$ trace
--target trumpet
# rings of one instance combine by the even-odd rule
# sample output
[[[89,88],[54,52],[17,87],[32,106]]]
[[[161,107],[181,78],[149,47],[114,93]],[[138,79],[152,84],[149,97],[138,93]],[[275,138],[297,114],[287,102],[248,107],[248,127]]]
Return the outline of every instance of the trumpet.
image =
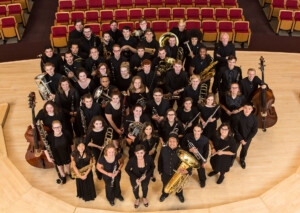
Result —
[[[197,160],[200,160],[201,159],[203,163],[206,163],[207,161],[201,154],[198,149],[197,149],[193,143],[188,140],[187,139],[189,149],[194,148],[194,146],[197,150],[197,152],[195,153],[193,153]]]
[[[68,78],[68,74],[71,72],[73,72],[74,74],[72,78],[71,78],[74,83],[78,82],[78,79],[75,75],[75,73],[69,69],[65,64],[64,66],[65,72]]]

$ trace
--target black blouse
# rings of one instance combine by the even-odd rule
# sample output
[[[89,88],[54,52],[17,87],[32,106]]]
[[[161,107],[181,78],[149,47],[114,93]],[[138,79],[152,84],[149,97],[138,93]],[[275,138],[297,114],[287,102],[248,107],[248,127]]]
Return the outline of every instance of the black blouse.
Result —
[[[125,168],[125,170],[130,177],[130,179],[134,179],[134,180],[139,178],[142,177],[146,170],[146,178],[150,178],[152,176],[155,166],[153,159],[148,155],[145,154],[144,156],[145,166],[144,168],[139,168],[138,165],[137,158],[138,157],[134,156],[131,158],[129,160]]]
[[[110,104],[112,103],[108,103],[105,109],[105,114],[108,114],[112,115],[112,119],[116,126],[119,128],[121,127],[121,123],[122,111],[122,104],[120,104],[120,108],[116,110],[117,109],[114,109],[112,105]]]
[[[86,94],[88,93],[93,94],[93,92],[96,86],[93,80],[91,78],[91,80],[88,86],[84,89],[80,86],[78,82],[76,82],[74,86],[77,90],[79,93],[80,97],[81,97]]]
[[[103,156],[99,159],[98,163],[102,165],[104,170],[109,173],[112,173],[114,169],[115,165],[117,165],[117,169],[118,169],[120,165],[119,166],[119,161],[122,157],[122,156],[119,152],[115,157],[115,158],[114,162],[110,163],[106,161],[105,157]]]

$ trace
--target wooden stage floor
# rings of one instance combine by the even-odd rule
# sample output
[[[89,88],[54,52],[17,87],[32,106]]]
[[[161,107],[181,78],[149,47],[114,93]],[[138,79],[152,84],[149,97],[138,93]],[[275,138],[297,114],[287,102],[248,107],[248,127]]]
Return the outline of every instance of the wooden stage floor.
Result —
[[[244,78],[249,67],[256,68],[259,76],[261,75],[258,65],[260,56],[263,55],[266,61],[265,74],[266,81],[275,94],[275,106],[279,118],[277,124],[265,133],[260,130],[253,141],[246,160],[247,167],[244,171],[236,160],[221,186],[216,184],[216,177],[208,177],[205,189],[200,188],[196,170],[184,190],[185,202],[180,204],[177,197],[173,195],[166,199],[163,203],[159,202],[162,184],[156,168],[155,175],[158,181],[150,183],[148,197],[149,207],[145,208],[142,204],[137,210],[133,208],[134,197],[129,182],[128,175],[122,170],[121,189],[125,202],[116,201],[116,206],[111,207],[106,200],[103,181],[95,180],[97,195],[96,201],[84,202],[76,197],[75,181],[70,180],[64,185],[55,184],[56,176],[55,170],[44,170],[31,167],[24,159],[28,144],[24,136],[27,127],[31,121],[31,113],[28,107],[28,95],[30,91],[37,91],[33,78],[40,73],[39,59],[0,64],[0,103],[8,103],[10,107],[5,124],[0,132],[0,212],[97,212],[106,212],[110,211],[131,212],[141,211],[150,212],[160,211],[199,212],[300,212],[300,139],[299,135],[300,131],[300,54],[256,52],[237,52],[238,59],[237,64],[242,66]],[[5,114],[6,105],[1,104],[0,109],[0,116]],[[43,106],[42,99],[38,96],[37,111]],[[209,164],[206,169],[207,173],[212,170]]]

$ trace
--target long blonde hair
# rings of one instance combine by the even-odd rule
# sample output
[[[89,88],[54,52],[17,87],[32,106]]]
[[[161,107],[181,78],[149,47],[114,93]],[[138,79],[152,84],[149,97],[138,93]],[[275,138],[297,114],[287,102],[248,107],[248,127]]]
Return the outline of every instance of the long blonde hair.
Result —
[[[146,90],[146,88],[142,81],[141,77],[139,76],[134,76],[132,79],[132,80],[128,89],[130,91],[134,93],[135,91],[136,93],[136,87],[135,89],[134,84],[135,80],[139,79],[141,82],[141,84],[140,91],[141,89],[140,93],[144,93]]]

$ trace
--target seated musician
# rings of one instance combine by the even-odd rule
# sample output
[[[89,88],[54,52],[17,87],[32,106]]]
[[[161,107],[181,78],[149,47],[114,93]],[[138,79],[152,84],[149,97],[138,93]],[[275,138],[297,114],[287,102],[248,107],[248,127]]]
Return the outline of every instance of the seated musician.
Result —
[[[81,97],[87,93],[92,94],[96,86],[93,80],[92,79],[87,77],[87,73],[85,69],[83,67],[79,67],[77,71],[78,80],[74,85],[74,86],[77,90],[79,93],[80,97]]]
[[[76,62],[80,63],[81,66],[85,65],[84,64],[84,59],[88,57],[88,55],[81,52],[80,48],[79,50],[79,45],[76,43],[71,43],[70,45],[70,49],[68,50],[72,53],[73,57],[73,60]]]
[[[147,23],[146,19],[142,18],[140,18],[139,21],[139,27],[140,28],[136,29],[137,30],[133,32],[134,36],[137,37],[138,40],[141,41],[145,40],[145,34],[147,29],[150,29],[147,27]],[[156,40],[155,33],[153,39]]]
[[[88,54],[90,53],[90,49],[94,47],[95,48],[97,48],[100,44],[101,42],[99,37],[93,34],[92,30],[89,26],[85,26],[83,29],[83,35],[80,40],[80,48],[84,53]]]
[[[117,86],[119,90],[123,95],[128,93],[127,92],[127,91],[132,81],[133,76],[130,72],[130,66],[129,62],[122,62],[120,69],[121,75],[117,78],[116,83]]]
[[[100,56],[104,58],[106,60],[108,60],[110,56],[113,52],[112,50],[113,46],[115,43],[108,32],[106,31],[107,32],[103,32],[102,37],[102,41],[98,48]]]
[[[89,94],[85,94],[82,99],[82,106],[80,106],[77,112],[75,119],[75,125],[74,127],[77,138],[78,137],[86,136],[87,132],[88,129],[87,129],[93,117],[97,115],[103,115],[103,113],[100,105],[96,103],[93,102],[93,99],[91,95]]]
[[[74,75],[76,74],[79,67],[81,67],[81,64],[78,62],[74,62],[74,58],[71,52],[67,51],[65,54],[64,61],[64,68],[65,72],[64,75],[65,75],[71,80],[69,81],[73,83],[75,82],[75,78],[74,80],[71,79],[75,77],[78,78]]]
[[[40,62],[41,67],[41,71],[44,72],[46,72],[45,71],[44,67],[46,63],[52,63],[54,66],[56,74],[57,73],[64,75],[63,65],[63,61],[60,55],[56,54],[51,46],[46,46],[44,49],[44,55],[41,56],[41,64]]]
[[[185,27],[186,27],[186,22],[182,19],[181,18],[178,22],[178,27],[175,27],[169,31],[173,33],[178,37],[179,41],[179,45],[180,47],[184,47],[185,46],[184,43],[185,42],[188,40],[188,33]]]
[[[199,75],[192,75],[190,78],[190,80],[191,84],[184,88],[183,96],[185,97],[189,97],[193,99],[193,106],[196,107],[197,107],[200,102],[201,104],[201,99],[199,99],[200,94],[200,90],[201,86],[200,83],[200,79]]]
[[[138,43],[136,38],[132,36],[131,35],[131,28],[128,26],[124,26],[122,30],[123,37],[122,37],[118,40],[118,44],[119,44],[121,48],[121,52],[124,57],[129,61],[133,54],[137,52],[136,49],[137,43]]]
[[[55,93],[58,91],[59,81],[62,76],[62,75],[56,72],[55,73],[55,69],[54,64],[48,62],[44,65],[44,69],[47,74],[46,73],[45,77],[48,83],[48,85],[50,89],[51,94],[50,96],[51,100],[54,100],[55,96]]]
[[[145,109],[147,101],[149,100],[149,91],[147,87],[142,83],[142,81],[141,77],[137,76],[132,77],[132,81],[127,91],[127,102],[130,108],[137,104],[139,104]]]
[[[200,158],[198,153],[206,160],[207,160],[209,152],[209,141],[207,137],[203,135],[202,136],[203,128],[201,124],[197,124],[193,129],[193,133],[190,133],[185,136],[183,140],[183,148],[193,154],[199,162],[201,166],[199,169],[197,169],[199,179],[201,188],[205,188],[206,179],[205,168],[206,164],[201,157]]]
[[[110,84],[110,80],[108,76],[102,76],[104,77],[100,78],[100,86],[94,90],[93,95],[95,102],[101,104],[102,108],[105,108],[107,104],[110,100],[108,97],[111,97],[111,94],[116,87],[115,86]],[[102,96],[98,96],[96,93],[101,89],[102,89]],[[104,97],[105,95],[107,97]],[[104,93],[104,96],[103,95]]]
[[[164,62],[166,59],[166,51],[164,47],[160,47],[158,51],[158,57],[157,57],[153,60],[152,61],[152,69],[156,71],[157,79],[157,83],[160,87],[164,87],[165,82],[165,78],[166,72],[169,70],[161,70],[160,63],[166,64]]]
[[[164,191],[165,186],[167,185],[170,180],[177,170],[178,169],[178,172],[182,174],[187,174],[191,175],[192,169],[188,169],[188,170],[180,168],[179,170],[178,167],[180,165],[181,161],[175,152],[179,149],[178,146],[179,142],[176,134],[175,135],[170,135],[168,141],[167,146],[163,147],[162,148],[159,156],[158,163],[158,171],[161,176],[162,181],[163,183],[162,194],[160,198],[160,202],[162,202],[167,198],[169,194]],[[183,191],[183,190],[178,193],[176,193],[176,195],[182,203],[184,202]]]
[[[140,42],[145,46],[145,52],[149,53],[151,57],[151,59],[157,57],[159,47],[159,43],[154,38],[154,34],[152,29],[147,29],[145,32],[145,39]]]
[[[150,95],[154,94],[153,93],[154,88],[156,88],[157,82],[156,80],[157,78],[155,71],[151,69],[151,66],[152,62],[150,60],[146,59],[144,61],[143,59],[141,66],[142,66],[142,70],[139,71],[137,75],[141,77],[143,83],[149,90]]]
[[[88,74],[88,77],[93,77],[95,76],[97,71],[97,67],[100,63],[104,63],[105,62],[104,58],[99,55],[99,52],[97,48],[96,47],[92,47],[90,50],[90,55],[85,61],[85,67]]]
[[[94,82],[97,87],[100,86],[100,79],[103,77],[109,77],[111,80],[112,76],[111,78],[111,73],[109,68],[107,64],[105,63],[100,63],[97,67],[96,74],[93,79]]]
[[[148,59],[150,59],[150,54],[146,52],[145,51],[145,46],[143,44],[139,43],[137,46],[137,53],[136,53],[131,57],[130,62],[130,69],[133,75],[135,75],[140,72],[139,71],[143,69],[142,65],[141,65],[143,60]]]
[[[240,152],[240,163],[242,168],[244,169],[246,168],[245,157],[246,159],[248,149],[252,140],[256,134],[258,129],[258,122],[256,117],[253,113],[252,115],[253,107],[253,106],[251,102],[247,102],[249,103],[244,104],[243,111],[240,116],[239,119],[234,127],[235,138],[237,143],[237,150],[240,145],[242,145],[242,148]]]
[[[75,29],[73,31],[69,32],[69,35],[68,40],[70,43],[74,43],[74,42],[78,43],[83,35],[83,21],[80,19],[76,19],[74,23]]]
[[[247,72],[247,77],[246,77],[240,81],[240,89],[242,94],[244,95],[246,102],[250,102],[252,100],[254,93],[258,88],[259,84],[263,90],[267,88],[267,85],[262,85],[262,81],[261,80],[256,74],[256,70],[253,68],[249,68]]]
[[[110,23],[110,30],[106,31],[110,34],[110,36],[116,44],[119,40],[119,39],[123,37],[122,32],[122,31],[118,29],[118,22],[116,20],[112,20]]]
[[[176,37],[173,35],[172,34],[169,38],[168,43],[165,47],[167,53],[167,57],[171,57],[172,58],[177,59],[178,46],[176,44]]]

